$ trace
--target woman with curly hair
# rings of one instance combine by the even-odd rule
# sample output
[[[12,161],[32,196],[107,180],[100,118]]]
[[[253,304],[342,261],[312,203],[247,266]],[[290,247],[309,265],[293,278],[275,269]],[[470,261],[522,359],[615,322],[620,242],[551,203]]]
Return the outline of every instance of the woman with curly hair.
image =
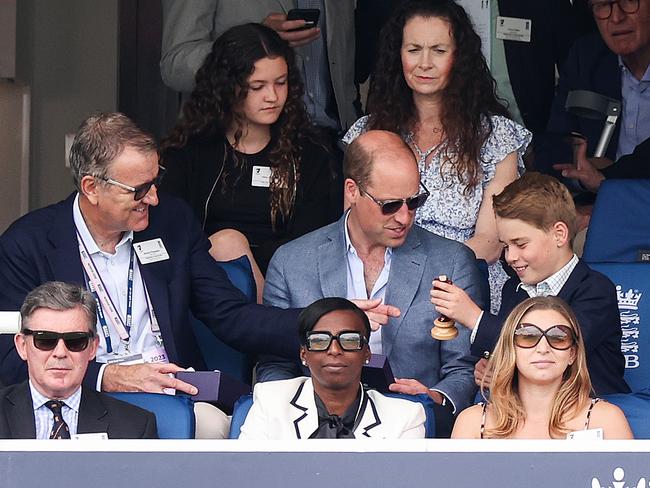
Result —
[[[357,120],[343,140],[348,143],[368,129],[385,129],[401,134],[416,156],[423,182],[431,194],[425,205],[417,210],[416,223],[436,234],[466,243],[480,257],[490,264],[490,287],[493,313],[498,311],[502,286],[508,277],[498,261],[502,248],[498,240],[494,215],[491,206],[491,196],[498,193],[523,170],[522,156],[531,138],[530,132],[508,118],[508,112],[495,95],[495,84],[481,51],[481,43],[465,11],[453,0],[413,0],[402,3],[383,29],[376,66],[371,81],[368,108],[369,115]],[[376,198],[392,198],[385,194]]]
[[[589,431],[573,435],[588,438],[631,439],[633,435],[624,414],[618,407],[597,398],[591,398],[592,388],[587,366],[584,342],[575,316],[568,305],[558,297],[532,297],[518,305],[506,319],[490,362],[493,369],[490,385],[482,383],[481,388],[490,387],[489,402],[472,406],[460,413],[451,436],[457,438],[490,438],[561,439],[573,432]]]
[[[260,300],[263,286],[263,274],[274,251],[283,243],[336,220],[341,210],[341,202],[330,201],[330,187],[332,180],[329,152],[318,141],[318,137],[308,118],[302,99],[303,88],[293,51],[273,30],[259,24],[250,23],[231,28],[219,37],[196,76],[196,85],[177,125],[163,143],[163,162],[168,171],[161,189],[185,198],[193,208],[212,244],[210,252],[216,260],[224,261],[247,255],[253,267]]]

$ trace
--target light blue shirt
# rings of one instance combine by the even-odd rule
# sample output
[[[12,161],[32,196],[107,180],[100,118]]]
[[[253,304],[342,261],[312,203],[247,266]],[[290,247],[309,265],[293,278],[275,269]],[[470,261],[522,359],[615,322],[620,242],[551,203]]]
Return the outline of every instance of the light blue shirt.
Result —
[[[30,379],[29,383],[34,413],[36,432],[36,439],[48,439],[52,430],[54,422],[54,416],[52,411],[44,405],[51,399],[41,394],[34,386]],[[81,385],[71,396],[58,400],[63,403],[62,408],[62,416],[68,426],[71,437],[77,433],[78,418],[81,395]]]
[[[650,137],[650,66],[647,67],[643,76],[640,81],[634,76],[619,57],[619,63],[621,70],[622,116],[616,158],[632,153],[637,145]]]
[[[385,252],[384,261],[384,265],[372,290],[370,296],[368,296],[364,277],[364,264],[351,241],[348,230],[348,225],[349,211],[345,219],[345,236],[347,271],[347,299],[373,299],[380,298],[384,301],[389,276],[393,250],[387,246]],[[372,354],[382,354],[381,326],[379,329],[371,333],[369,344]]]

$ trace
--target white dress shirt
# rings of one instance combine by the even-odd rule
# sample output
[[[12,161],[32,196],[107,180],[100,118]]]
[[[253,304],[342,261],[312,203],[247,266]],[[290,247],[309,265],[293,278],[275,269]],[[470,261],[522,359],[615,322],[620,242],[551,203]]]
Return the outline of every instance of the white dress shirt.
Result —
[[[126,318],[129,262],[132,250],[133,231],[125,232],[122,238],[115,248],[115,253],[111,254],[101,250],[90,233],[79,208],[79,195],[77,195],[73,207],[73,217],[75,225],[100,275],[105,287],[122,319]],[[151,321],[138,261],[136,256],[134,268],[133,285],[133,319],[130,331],[129,351],[126,350],[126,345],[108,319],[107,320],[113,352],[108,352],[104,335],[100,324],[97,325],[99,340],[96,361],[104,364],[111,359],[132,354],[138,354],[158,346],[158,340],[151,330]],[[97,391],[101,390],[104,367],[102,367],[98,376],[97,385]]]
[[[390,271],[393,249],[387,247],[385,251],[384,261],[384,265],[372,290],[369,297],[366,289],[366,285],[364,277],[364,264],[351,241],[350,238],[347,225],[349,216],[349,211],[345,220],[345,235],[347,271],[347,299],[373,299],[380,298],[384,300]],[[382,354],[382,348],[381,327],[371,333],[369,344],[372,354]]]

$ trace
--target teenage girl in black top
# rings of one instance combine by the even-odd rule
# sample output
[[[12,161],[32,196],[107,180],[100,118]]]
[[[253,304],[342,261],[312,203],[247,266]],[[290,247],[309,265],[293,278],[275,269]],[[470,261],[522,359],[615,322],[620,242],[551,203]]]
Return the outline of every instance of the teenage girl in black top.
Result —
[[[177,125],[163,143],[163,162],[168,171],[161,190],[179,195],[190,203],[212,243],[211,254],[216,260],[224,261],[247,255],[253,267],[260,299],[263,286],[263,274],[273,253],[281,244],[336,220],[341,212],[342,201],[332,201],[330,188],[334,184],[329,155],[308,119],[302,99],[303,88],[292,49],[272,29],[253,23],[231,28],[218,38],[196,77],[196,85]]]

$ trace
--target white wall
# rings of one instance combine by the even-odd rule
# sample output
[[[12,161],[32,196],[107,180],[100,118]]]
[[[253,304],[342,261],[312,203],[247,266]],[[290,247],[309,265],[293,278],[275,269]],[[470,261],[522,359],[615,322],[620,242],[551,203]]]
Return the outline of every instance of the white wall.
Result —
[[[17,7],[17,28],[16,79],[30,85],[32,97],[31,122],[30,208],[35,209],[62,199],[73,189],[71,176],[65,165],[65,133],[74,132],[85,117],[96,111],[115,111],[117,106],[118,54],[118,0],[19,0]]]

